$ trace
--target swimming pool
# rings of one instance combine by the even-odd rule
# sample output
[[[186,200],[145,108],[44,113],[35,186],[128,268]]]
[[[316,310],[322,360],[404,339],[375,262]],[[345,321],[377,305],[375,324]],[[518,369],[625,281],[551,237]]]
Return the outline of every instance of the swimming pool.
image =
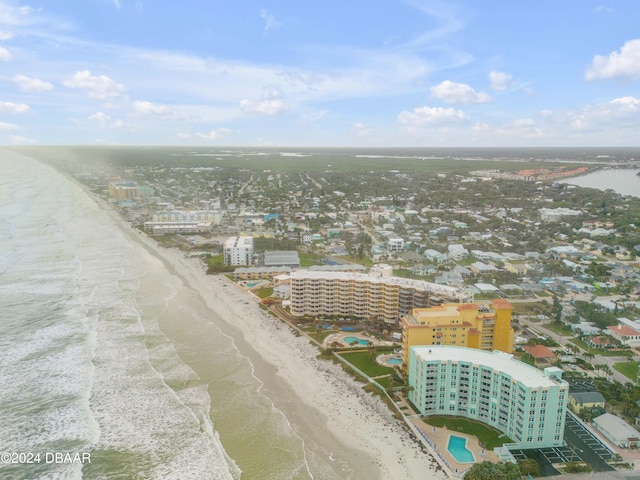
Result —
[[[471,463],[475,462],[475,458],[472,452],[466,448],[467,438],[461,437],[454,435],[450,435],[448,444],[447,449],[451,455],[455,458],[458,463]]]
[[[365,346],[371,343],[367,340],[361,339],[357,337],[349,336],[348,336],[344,338],[344,342],[349,345],[355,342]]]
[[[386,362],[393,365],[398,365],[402,364],[402,359],[400,358],[395,357],[391,357],[386,359]]]

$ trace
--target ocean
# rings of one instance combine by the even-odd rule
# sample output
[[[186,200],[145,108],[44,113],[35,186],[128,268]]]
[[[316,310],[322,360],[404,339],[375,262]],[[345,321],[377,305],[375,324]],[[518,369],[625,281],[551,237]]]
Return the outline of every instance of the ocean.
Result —
[[[157,257],[132,237],[140,233],[119,228],[106,211],[77,185],[45,164],[0,148],[0,354],[0,452],[31,453],[31,457],[2,455],[0,478],[119,479],[269,479],[348,478],[351,474],[339,475],[308,438],[304,439],[266,393],[256,371],[267,368],[251,359],[199,295]],[[90,462],[73,461],[73,457],[54,456],[63,453],[89,455]]]

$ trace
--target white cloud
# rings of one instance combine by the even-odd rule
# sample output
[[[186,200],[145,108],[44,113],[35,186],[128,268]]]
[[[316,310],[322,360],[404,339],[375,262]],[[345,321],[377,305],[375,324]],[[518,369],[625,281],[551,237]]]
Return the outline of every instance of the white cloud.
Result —
[[[377,130],[376,128],[370,125],[359,122],[355,122],[352,127],[352,132],[357,136],[363,137],[367,137],[371,136],[375,134]]]
[[[594,13],[598,13],[602,12],[607,13],[613,13],[614,11],[614,9],[612,7],[603,5],[596,6],[593,10]]]
[[[512,82],[512,76],[504,72],[496,71],[491,71],[489,74],[490,88],[495,91],[504,91],[508,89]]]
[[[626,42],[621,48],[619,52],[615,51],[608,56],[604,56],[596,55],[593,60],[591,68],[588,69],[585,76],[587,80],[614,78],[623,77],[621,78],[640,79],[640,39],[634,39]]]
[[[112,0],[112,2],[117,9],[119,9],[121,5],[121,4],[120,0]]]
[[[12,124],[4,122],[0,122],[0,130],[8,131],[14,130],[18,130],[19,128],[19,126],[15,124]]]
[[[104,128],[123,128],[127,126],[122,120],[117,119],[113,119],[108,115],[103,112],[97,112],[89,116],[88,119],[95,122],[99,125]]]
[[[240,101],[240,107],[243,112],[250,114],[265,116],[274,116],[286,112],[288,109],[286,105],[279,99],[265,99],[258,101],[244,99]]]
[[[10,52],[6,49],[2,47],[0,47],[0,61],[8,61],[12,59],[12,56]]]
[[[456,83],[448,80],[446,80],[430,88],[432,98],[438,99],[450,104],[473,104],[488,103],[492,101],[491,97],[487,93],[477,92],[467,84]]]
[[[13,35],[11,32],[3,31],[0,30],[0,41],[5,41],[10,39],[14,36]]]
[[[305,123],[312,123],[318,121],[326,116],[329,112],[328,110],[322,110],[320,111],[314,111],[306,113],[300,115],[300,120]]]
[[[262,9],[260,15],[260,16],[265,22],[264,28],[265,32],[272,29],[282,26],[282,23],[277,20],[273,14],[265,9]]]
[[[0,20],[3,25],[7,25],[16,26],[29,24],[32,20],[31,15],[38,10],[28,6],[14,6],[2,1],[0,4]]]
[[[9,136],[9,143],[17,145],[22,144],[31,144],[35,143],[35,141],[26,137],[13,134]]]
[[[462,124],[467,122],[467,115],[461,110],[452,108],[432,107],[425,106],[414,109],[413,112],[405,111],[401,112],[398,116],[398,121],[402,124],[415,128],[424,127],[436,127]]]
[[[69,88],[78,88],[86,90],[91,98],[104,99],[121,96],[124,90],[124,86],[115,82],[107,76],[101,75],[94,75],[87,70],[77,72],[71,77],[62,83]]]
[[[640,104],[640,99],[635,98],[627,96],[628,97],[623,97],[615,99],[610,101],[611,104],[620,106],[623,108],[628,109],[633,111],[637,111]]]
[[[29,106],[25,104],[21,103],[17,103],[0,101],[0,112],[15,114],[25,113],[31,110]]]
[[[134,101],[133,104],[134,112],[134,116],[139,117],[153,117],[166,120],[182,120],[188,118],[187,114],[183,112],[169,108],[168,106],[160,104],[155,104],[148,101]]]
[[[207,140],[218,140],[224,138],[228,136],[232,133],[232,130],[227,128],[221,128],[215,129],[207,133],[203,133],[199,132],[196,134],[199,138]],[[185,138],[187,137],[182,137]]]
[[[12,80],[17,84],[22,91],[27,92],[41,92],[53,90],[54,88],[53,84],[39,79],[33,78],[23,75],[15,75]]]

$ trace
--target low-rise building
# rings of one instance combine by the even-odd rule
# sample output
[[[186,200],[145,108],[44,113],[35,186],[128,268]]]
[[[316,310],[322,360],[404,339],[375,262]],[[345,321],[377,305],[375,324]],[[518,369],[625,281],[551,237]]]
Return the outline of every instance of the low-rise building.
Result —
[[[288,275],[291,270],[289,267],[278,266],[276,267],[246,267],[236,268],[233,273],[235,280],[268,280],[273,281],[274,278],[281,275]]]
[[[636,347],[640,346],[640,331],[634,329],[626,325],[622,324],[618,324],[617,326],[608,326],[606,332],[619,341],[624,345],[627,345],[631,347]]]
[[[604,409],[605,405],[605,398],[598,392],[569,392],[568,406],[572,411],[578,414],[584,410],[590,410],[596,407]]]
[[[624,420],[610,413],[606,413],[593,419],[592,425],[617,447],[626,448],[640,447],[640,432]]]
[[[536,365],[547,364],[553,363],[556,359],[556,354],[547,347],[543,345],[527,345],[523,347],[525,351],[534,358]]]
[[[402,237],[395,235],[390,235],[387,239],[388,250],[393,253],[399,253],[405,250],[405,241]]]
[[[265,251],[263,257],[262,262],[265,267],[280,267],[285,266],[291,268],[296,268],[300,267],[300,260],[298,252],[294,250],[295,251]]]

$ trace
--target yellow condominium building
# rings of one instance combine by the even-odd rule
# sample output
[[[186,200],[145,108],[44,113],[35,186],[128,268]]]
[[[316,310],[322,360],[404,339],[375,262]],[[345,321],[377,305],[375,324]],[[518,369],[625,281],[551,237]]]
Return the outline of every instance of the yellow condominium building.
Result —
[[[510,324],[512,308],[511,303],[503,299],[496,299],[489,303],[485,302],[467,303],[448,303],[428,308],[416,308],[408,315],[402,318],[403,334],[402,338],[403,346],[403,357],[405,365],[409,365],[409,356],[410,348],[416,346],[442,345],[466,347],[490,351],[496,350],[511,353],[513,349],[513,342],[514,332]]]

